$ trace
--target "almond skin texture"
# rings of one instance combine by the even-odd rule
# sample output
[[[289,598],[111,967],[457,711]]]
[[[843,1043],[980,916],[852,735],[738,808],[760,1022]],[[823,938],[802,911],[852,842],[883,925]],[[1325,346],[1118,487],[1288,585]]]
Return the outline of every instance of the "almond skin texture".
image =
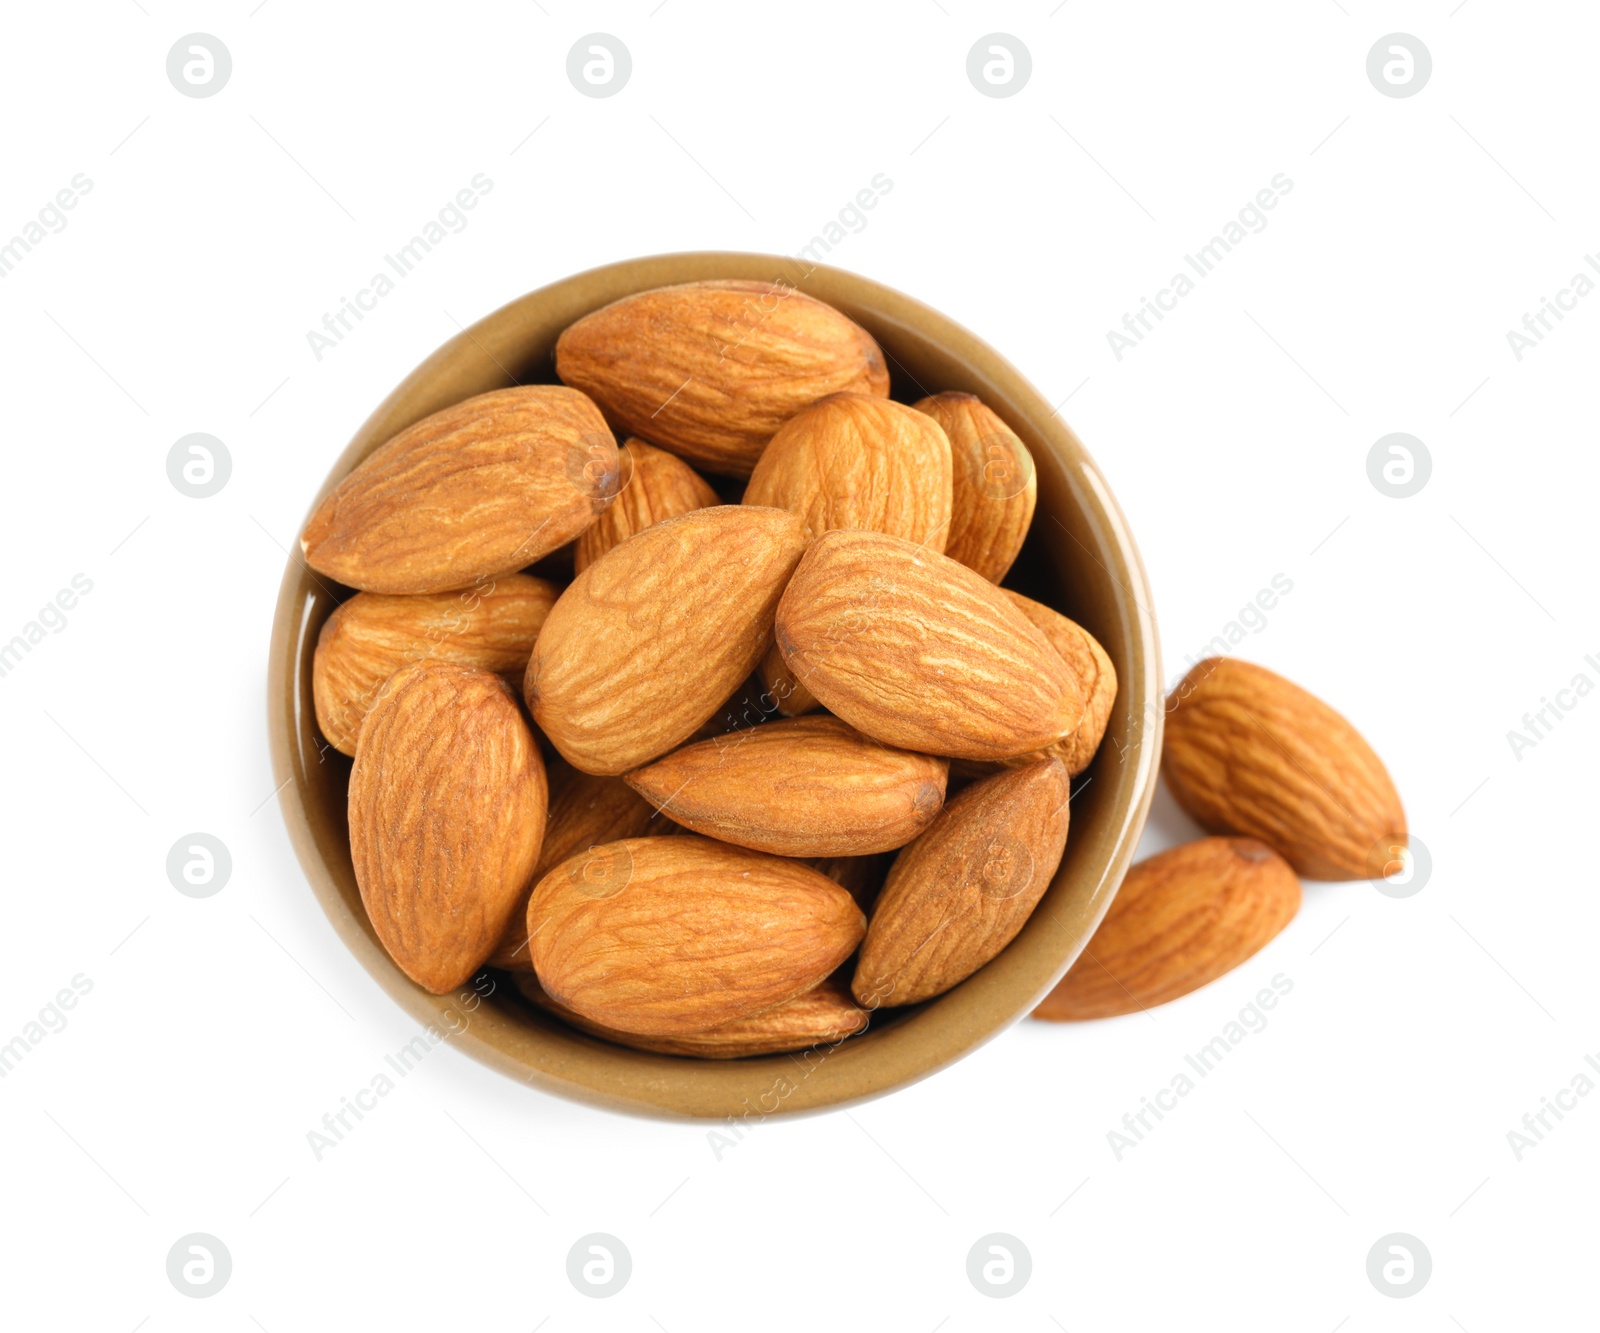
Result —
[[[623,541],[659,521],[694,510],[719,505],[719,499],[708,483],[679,458],[637,439],[630,439],[621,451],[621,488],[612,504],[576,539],[575,570],[579,572]]]
[[[881,531],[944,552],[951,516],[951,449],[942,429],[932,417],[885,398],[856,393],[832,395],[797,414],[776,432],[755,467],[744,495],[744,503],[786,508],[802,515],[810,538],[835,528]]]
[[[856,999],[867,1009],[910,1004],[941,994],[989,963],[1017,934],[1052,881],[1064,851],[1068,831],[1070,783],[1061,762],[1049,759],[978,781],[955,796],[925,833],[899,853],[877,900],[851,986]]]
[[[1406,818],[1396,789],[1377,755],[1348,721],[1313,695],[1265,668],[1230,658],[1209,658],[1197,664],[1169,696],[1161,769],[1176,800],[1209,833],[1256,837],[1284,857],[1300,876],[1317,880],[1382,878],[1399,867],[1408,836]]]
[[[752,676],[704,723],[689,737],[689,744],[720,737],[759,725],[774,715],[772,703],[763,691],[757,678]]]
[[[531,972],[533,965],[528,946],[526,918],[527,904],[536,883],[558,864],[593,847],[628,838],[659,835],[675,828],[669,820],[657,816],[654,808],[619,778],[595,776],[568,769],[567,776],[559,785],[551,798],[539,861],[489,964],[507,970]]]
[[[873,338],[840,312],[784,283],[723,280],[674,285],[626,297],[569,325],[556,343],[556,370],[563,382],[590,394],[613,423],[711,471],[746,478],[769,440],[784,422],[814,401],[843,390],[886,396],[890,382],[882,353]]]
[[[535,972],[548,995],[591,1021],[622,1031],[651,1036],[673,1036],[702,1031],[760,1013],[807,991],[827,977],[858,946],[866,923],[849,892],[808,866],[691,835],[621,840],[569,859],[539,881],[528,907],[528,922]]]
[[[354,755],[361,722],[385,680],[403,665],[426,658],[480,668],[521,680],[536,638],[560,591],[550,581],[518,574],[483,580],[481,585],[453,592],[407,596],[360,592],[337,608],[320,630],[313,665],[313,694],[319,729],[330,744],[347,755]]]
[[[997,760],[1046,749],[1079,727],[1087,703],[1077,678],[1045,638],[993,584],[954,560],[881,533],[834,529],[818,538],[805,553],[777,609],[777,642],[789,668],[822,705],[870,737],[901,748],[964,759]]]
[[[1108,913],[1078,961],[1033,1014],[1037,1018],[1061,1021],[1096,1019],[1142,1011],[1190,993],[1239,966],[1275,937],[1296,915],[1302,898],[1300,883],[1290,865],[1263,843],[1246,838],[1206,838],[1170,849],[1130,868]]]
[[[953,463],[953,509],[945,553],[998,585],[1020,552],[1035,511],[1037,480],[1030,452],[1017,435],[975,395],[948,391],[919,401],[914,407],[940,424],[951,446]]]
[[[817,710],[822,706],[799,681],[784,661],[778,646],[775,642],[761,661],[758,672],[763,691],[772,701],[777,712],[786,717],[797,717]]]
[[[852,856],[811,859],[809,864],[848,890],[865,912],[869,912],[882,887],[893,858],[889,853],[865,856]]]
[[[424,660],[402,668],[387,682],[363,724],[349,783],[348,816],[352,862],[363,902],[379,940],[406,976],[436,995],[446,993],[468,981],[495,949],[536,867],[546,821],[547,781],[539,749],[510,688],[490,671]]]
[[[672,1037],[648,1037],[616,1030],[593,1022],[554,1001],[540,988],[535,977],[527,975],[516,978],[519,990],[530,1002],[589,1035],[635,1049],[670,1055],[711,1059],[732,1059],[835,1045],[866,1028],[870,1016],[855,1005],[844,985],[830,980],[797,997],[752,1016],[703,1032]]]
[[[567,760],[588,773],[616,775],[641,766],[688,739],[749,676],[771,644],[775,606],[804,548],[803,525],[797,516],[782,510],[739,505],[701,509],[653,525],[588,566],[560,597],[541,631],[523,683],[527,701],[542,731]]]
[[[360,590],[384,593],[430,593],[467,587],[477,580],[517,571],[574,538],[610,504],[619,483],[616,442],[595,404],[582,394],[560,386],[523,386],[480,395],[433,414],[396,435],[361,462],[316,508],[302,536],[303,557],[313,570]]]
[[[1075,732],[1041,753],[1060,758],[1074,777],[1084,771],[1093,759],[1104,737],[1118,688],[1114,666],[1109,656],[1095,638],[1075,622],[1038,602],[1003,588],[1002,593],[1044,636],[1078,678],[1087,700],[1084,717]]]
[[[860,856],[901,847],[925,829],[942,808],[947,777],[946,760],[879,745],[835,717],[816,717],[779,721],[685,747],[626,776],[627,784],[674,821],[704,835],[762,852],[795,857]]]

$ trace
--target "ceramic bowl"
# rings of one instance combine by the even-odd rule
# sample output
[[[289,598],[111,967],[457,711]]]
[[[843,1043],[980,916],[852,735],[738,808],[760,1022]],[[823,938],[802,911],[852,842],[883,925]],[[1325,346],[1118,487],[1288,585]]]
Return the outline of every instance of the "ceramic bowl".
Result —
[[[496,973],[459,995],[432,996],[410,982],[386,956],[365,914],[351,867],[345,814],[349,761],[320,741],[311,693],[313,651],[321,624],[348,590],[327,583],[293,557],[283,579],[270,647],[268,727],[285,820],[312,892],[360,963],[418,1023],[436,1025],[461,1051],[547,1092],[619,1110],[650,1115],[748,1119],[848,1105],[901,1088],[954,1062],[1025,1016],[1076,959],[1106,911],[1130,861],[1149,807],[1160,748],[1160,658],[1150,592],[1134,542],[1104,479],[1077,437],[1048,403],[1001,355],[951,320],[905,295],[854,274],[774,256],[738,253],[685,253],[624,261],[567,278],[515,300],[447,342],[410,374],[371,415],[336,461],[308,510],[377,445],[424,416],[472,395],[518,383],[554,382],[553,349],[558,333],[578,318],[627,294],[669,284],[714,278],[782,280],[840,309],[872,333],[889,359],[893,396],[907,403],[946,389],[974,392],[1012,426],[1033,453],[1039,499],[1030,537],[1006,583],[1079,621],[1099,638],[1114,661],[1121,689],[1094,766],[1075,781],[1067,853],[1053,882],[1019,936],[995,959],[956,989],[915,1007],[880,1012],[867,1033],[820,1052],[712,1062],[636,1052],[582,1035],[530,1005]]]

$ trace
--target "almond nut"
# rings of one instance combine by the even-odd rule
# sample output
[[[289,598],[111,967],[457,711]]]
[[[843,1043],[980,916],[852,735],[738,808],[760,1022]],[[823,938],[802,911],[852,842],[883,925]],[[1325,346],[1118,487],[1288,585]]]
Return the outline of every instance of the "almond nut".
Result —
[[[887,747],[867,738],[835,717],[816,717],[778,721],[685,747],[627,775],[626,783],[669,818],[699,833],[754,850],[795,857],[861,856],[901,847],[924,829],[943,806],[948,764],[941,759]]]
[[[774,609],[805,544],[801,521],[788,511],[740,505],[700,509],[653,525],[588,566],[561,595],[540,632],[523,684],[528,704],[544,734],[573,766],[590,773],[616,775],[644,764],[687,740],[749,676],[772,642]]]
[[[1004,759],[1049,747],[1079,727],[1087,703],[1078,679],[1045,638],[995,586],[967,567],[912,543],[874,532],[835,530],[823,534],[807,549],[777,609],[777,641],[788,667],[821,704],[868,736],[901,748],[965,759]]]
[[[754,468],[742,502],[791,509],[806,521],[808,538],[836,528],[881,531],[943,553],[951,516],[951,449],[935,418],[885,398],[846,392],[823,399],[793,417],[776,432]]]
[[[1406,817],[1398,794],[1379,757],[1346,719],[1307,691],[1263,667],[1223,657],[1203,660],[1191,670],[1169,696],[1161,770],[1176,800],[1208,833],[1256,837],[1282,855],[1299,874],[1315,880],[1382,879],[1403,864],[1408,838]]]
[[[868,1009],[911,1004],[945,992],[994,958],[1018,933],[1052,881],[1063,854],[1068,833],[1070,785],[1062,763],[1049,759],[981,780],[957,794],[922,835],[899,853],[875,904],[851,988],[858,1002]]]
[[[1078,678],[1087,701],[1083,720],[1071,734],[1040,753],[1060,758],[1073,776],[1082,773],[1094,758],[1104,736],[1118,689],[1115,668],[1109,656],[1097,640],[1078,624],[1040,603],[1003,588],[1002,593],[1044,636]]]
[[[893,856],[887,853],[871,855],[811,858],[809,864],[849,891],[863,911],[869,913],[882,887]]]
[[[659,835],[675,828],[666,818],[657,817],[654,807],[618,778],[595,776],[568,768],[551,797],[540,855],[536,866],[489,964],[507,970],[531,972],[533,965],[528,946],[526,908],[534,886],[551,869],[571,857],[607,843],[628,838]]]
[[[1018,436],[974,394],[948,391],[919,401],[914,409],[927,414],[941,426],[951,446],[953,462],[953,508],[945,553],[998,585],[1016,559],[1031,524],[1036,504],[1037,480],[1031,454]]]
[[[764,694],[771,700],[776,711],[784,717],[797,717],[817,710],[822,706],[799,681],[784,661],[775,641],[760,663],[758,673]]]
[[[548,783],[538,747],[512,692],[498,676],[481,669],[425,660],[404,667],[388,680],[363,723],[349,780],[348,813],[351,857],[362,900],[379,941],[406,975],[432,993],[443,994],[468,981],[493,951],[535,870],[545,826]]]
[[[1213,837],[1174,847],[1130,868],[1104,920],[1073,967],[1035,1011],[1034,1017],[1059,1021],[1097,1019],[1141,1011],[1188,994],[1239,966],[1277,935],[1297,915],[1303,892],[1291,866],[1264,844],[1253,839]]]
[[[534,1004],[587,1034],[631,1048],[669,1055],[710,1059],[732,1059],[833,1046],[866,1029],[870,1016],[855,1005],[845,985],[828,979],[806,993],[754,1015],[700,1033],[652,1037],[620,1031],[598,1024],[556,1002],[539,986],[535,976],[524,974],[515,979],[520,992]]]
[[[457,592],[405,596],[362,592],[340,605],[322,625],[313,659],[313,696],[319,729],[333,747],[353,756],[361,723],[384,681],[403,665],[426,658],[477,667],[521,680],[536,638],[559,592],[550,581],[512,573]]]
[[[556,345],[556,370],[563,382],[589,393],[613,423],[714,472],[747,477],[769,439],[785,421],[818,399],[843,390],[887,396],[889,380],[882,352],[871,336],[840,312],[784,283],[719,279],[671,286],[627,296],[575,322],[562,333]]]
[[[313,570],[354,588],[380,593],[430,593],[466,587],[478,580],[517,571],[574,538],[610,504],[618,483],[618,457],[614,438],[595,404],[582,394],[560,386],[523,386],[476,396],[431,415],[399,433],[360,462],[316,508],[301,538],[305,560]]]
[[[807,991],[825,979],[858,946],[865,920],[848,892],[807,865],[690,835],[665,838],[635,838],[607,844],[568,860],[547,873],[535,888],[527,912],[535,972],[548,995],[591,1021],[622,1031],[654,1036],[701,1032],[769,1009]]]
[[[679,458],[637,439],[630,439],[620,452],[621,482],[614,502],[576,539],[575,572],[579,572],[621,542],[659,521],[698,509],[717,505],[720,501],[710,485]]]

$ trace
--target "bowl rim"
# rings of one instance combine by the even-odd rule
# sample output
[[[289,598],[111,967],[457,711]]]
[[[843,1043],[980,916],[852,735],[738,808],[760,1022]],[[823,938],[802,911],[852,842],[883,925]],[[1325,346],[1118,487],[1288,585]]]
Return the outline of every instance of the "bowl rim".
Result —
[[[873,1034],[874,1061],[846,1054],[852,1043],[822,1051],[730,1061],[691,1060],[623,1049],[574,1032],[515,997],[508,1007],[469,987],[455,995],[431,996],[404,976],[378,944],[364,915],[336,883],[314,828],[302,720],[310,708],[308,640],[315,578],[295,550],[289,556],[277,599],[269,648],[267,725],[280,810],[305,877],[334,928],[362,965],[409,1015],[483,1064],[542,1090],[611,1110],[651,1116],[748,1123],[851,1106],[909,1085],[956,1062],[1028,1015],[1074,962],[1109,907],[1133,856],[1154,792],[1164,710],[1158,634],[1149,584],[1137,547],[1115,499],[1081,441],[1043,396],[1000,353],[948,317],[883,284],[841,269],[755,252],[693,251],[626,259],[570,275],[513,299],[452,337],[417,365],[368,417],[333,463],[306,515],[359,460],[403,426],[469,394],[439,391],[453,377],[482,378],[485,356],[512,382],[521,382],[494,355],[515,356],[518,323],[531,311],[598,293],[588,311],[630,292],[709,278],[756,278],[784,282],[846,311],[871,308],[870,333],[891,327],[934,343],[1013,408],[1014,425],[1035,453],[1043,442],[1111,563],[1073,538],[1121,587],[1127,662],[1118,662],[1119,696],[1112,725],[1126,718],[1128,743],[1112,771],[1111,824],[1097,835],[1105,850],[1089,884],[1080,865],[1073,873],[1088,890],[1063,908],[1062,869],[1017,940],[973,977]],[[1018,959],[1001,966],[1031,932],[1042,932]]]

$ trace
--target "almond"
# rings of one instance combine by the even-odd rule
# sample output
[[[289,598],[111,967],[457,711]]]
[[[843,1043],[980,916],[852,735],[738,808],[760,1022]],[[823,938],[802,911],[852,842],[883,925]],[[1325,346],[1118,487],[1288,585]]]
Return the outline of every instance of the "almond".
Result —
[[[714,1059],[734,1059],[835,1045],[867,1028],[870,1016],[854,1004],[846,987],[829,979],[808,992],[759,1013],[703,1032],[669,1037],[648,1037],[616,1030],[594,1022],[554,1001],[530,974],[517,977],[518,990],[535,1005],[589,1035],[635,1049],[670,1055]]]
[[[630,439],[620,452],[621,484],[614,502],[576,539],[575,570],[579,572],[622,541],[659,521],[698,509],[718,505],[719,499],[708,483],[679,458],[637,439]]]
[[[426,660],[400,668],[387,682],[363,723],[349,782],[348,815],[351,856],[362,900],[378,938],[405,975],[432,993],[443,994],[465,983],[491,955],[531,878],[539,855],[546,819],[547,779],[538,747],[512,692],[498,676],[482,669]]]
[[[844,390],[887,396],[889,380],[882,352],[870,335],[838,311],[784,283],[720,280],[665,287],[622,298],[567,327],[556,343],[556,370],[563,382],[589,393],[615,424],[712,471],[746,478],[769,439],[785,421],[819,398]]]
[[[864,917],[847,891],[808,866],[691,835],[621,840],[569,859],[542,877],[528,906],[528,922],[534,965],[541,985],[555,1000],[592,1021],[622,1031],[654,1036],[701,1032],[760,1012],[804,993],[822,981],[856,948],[864,930]]]
[[[870,737],[901,748],[966,759],[1004,759],[1049,747],[1079,727],[1087,703],[1077,678],[1045,638],[995,586],[958,562],[908,542],[875,532],[836,530],[823,534],[807,549],[777,609],[777,641],[788,667],[821,704]]]
[[[531,972],[533,966],[528,947],[526,906],[536,883],[557,865],[596,846],[628,838],[660,835],[676,827],[668,820],[657,815],[654,807],[618,778],[596,776],[569,769],[551,797],[539,860],[489,964],[499,968]]]
[[[880,531],[915,542],[937,552],[944,551],[951,515],[951,449],[943,431],[932,417],[885,398],[856,393],[841,393],[825,398],[791,418],[774,435],[754,468],[742,502],[791,509],[805,520],[810,538],[836,528]]]
[[[358,464],[316,508],[301,538],[305,559],[313,570],[353,587],[380,593],[430,593],[466,587],[477,580],[517,571],[574,538],[610,504],[619,480],[616,442],[595,404],[582,394],[560,386],[523,386],[476,396],[429,416],[396,435]]]
[[[1304,689],[1259,666],[1224,657],[1202,660],[1169,696],[1161,769],[1176,800],[1209,833],[1256,837],[1282,855],[1300,875],[1317,880],[1384,878],[1403,862],[1408,826],[1398,793],[1378,756],[1346,719]]]
[[[784,661],[776,641],[763,658],[757,670],[764,694],[770,698],[777,712],[786,717],[797,717],[817,710],[822,706],[799,681]]]
[[[754,850],[795,857],[860,856],[904,846],[927,826],[942,808],[948,769],[945,760],[880,745],[834,717],[782,720],[688,746],[626,776],[626,783],[665,815],[696,832]]]
[[[521,679],[539,631],[559,592],[550,581],[519,574],[484,579],[480,584],[455,592],[407,596],[360,592],[334,610],[320,630],[313,662],[313,695],[319,729],[332,746],[353,756],[361,723],[384,681],[403,665],[426,658],[470,666]]]
[[[1213,837],[1172,848],[1130,868],[1104,920],[1074,966],[1035,1011],[1035,1018],[1072,1021],[1110,1017],[1144,1010],[1188,994],[1242,964],[1278,934],[1297,914],[1303,893],[1291,866],[1264,844],[1252,839]]]
[[[1031,455],[1022,440],[974,394],[948,391],[919,401],[914,408],[937,421],[951,445],[953,464],[953,507],[945,553],[997,584],[1004,578],[1020,551],[1032,521],[1036,503],[1037,480]]]
[[[1049,759],[981,780],[954,796],[924,834],[899,853],[874,907],[851,988],[858,1002],[868,1009],[911,1004],[945,992],[994,958],[1018,933],[1052,881],[1063,854],[1068,833],[1070,784],[1063,764]]]
[[[881,888],[893,857],[888,854],[813,858],[808,863],[849,891],[863,911],[869,912]]]
[[[1044,636],[1079,680],[1087,701],[1083,719],[1075,731],[1041,753],[1060,758],[1074,777],[1084,771],[1093,759],[1104,736],[1117,693],[1117,679],[1113,663],[1099,642],[1081,626],[1043,604],[1006,589],[1001,592]]]
[[[768,720],[775,712],[772,701],[762,688],[757,677],[752,676],[704,723],[688,738],[691,743],[727,736],[732,733],[756,726]]]
[[[587,567],[559,598],[539,636],[523,683],[528,704],[545,735],[574,766],[591,773],[616,775],[644,764],[688,739],[750,674],[771,643],[774,609],[805,544],[802,523],[788,511],[748,506],[716,506],[656,523]]]

